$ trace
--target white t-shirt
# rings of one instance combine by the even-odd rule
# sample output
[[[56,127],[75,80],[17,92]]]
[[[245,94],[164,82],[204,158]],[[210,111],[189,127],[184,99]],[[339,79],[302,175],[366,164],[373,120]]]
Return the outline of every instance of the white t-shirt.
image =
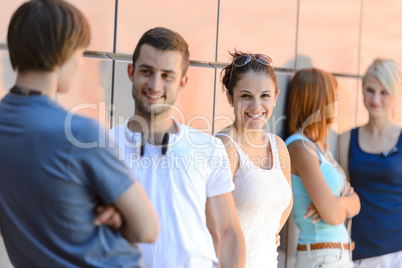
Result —
[[[120,159],[125,161],[137,179],[141,182],[158,214],[160,222],[160,235],[154,244],[140,242],[139,246],[143,255],[144,263],[147,268],[177,267],[206,268],[190,264],[198,262],[193,260],[207,259],[214,262],[218,261],[215,254],[212,238],[206,226],[205,206],[207,198],[233,191],[234,187],[230,166],[226,151],[222,143],[219,139],[174,121],[178,129],[178,133],[169,135],[169,145],[166,155],[162,155],[161,146],[155,146],[145,143],[144,156],[140,157],[141,133],[134,133],[127,128],[128,119],[124,125],[116,126],[110,130],[110,135],[115,139],[120,151]]]

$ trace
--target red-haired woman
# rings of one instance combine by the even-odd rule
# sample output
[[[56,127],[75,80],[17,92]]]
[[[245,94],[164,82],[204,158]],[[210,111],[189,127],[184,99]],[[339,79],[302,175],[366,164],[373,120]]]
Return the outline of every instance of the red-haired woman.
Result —
[[[288,147],[292,164],[291,175],[294,203],[293,209],[296,223],[300,230],[297,249],[296,266],[301,268],[326,266],[324,267],[353,267],[351,256],[352,244],[344,223],[346,219],[354,216],[359,212],[360,206],[359,198],[347,182],[344,173],[329,151],[326,141],[334,111],[333,106],[335,99],[336,81],[333,76],[326,72],[318,69],[305,69],[297,72],[290,83],[287,104],[287,130],[290,135],[285,141]]]

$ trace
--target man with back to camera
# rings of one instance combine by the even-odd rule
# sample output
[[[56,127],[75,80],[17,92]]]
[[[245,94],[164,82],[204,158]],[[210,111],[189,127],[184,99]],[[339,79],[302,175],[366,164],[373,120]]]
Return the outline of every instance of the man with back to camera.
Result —
[[[155,244],[139,244],[147,268],[180,267],[202,268],[211,267],[218,262],[214,249],[211,236],[206,226],[206,204],[220,232],[222,248],[220,262],[222,267],[244,267],[245,257],[244,238],[240,228],[231,192],[234,187],[229,165],[222,164],[228,158],[220,140],[187,126],[180,124],[170,117],[171,107],[174,103],[179,91],[183,89],[187,82],[187,70],[189,66],[189,57],[188,46],[184,39],[177,33],[165,28],[159,27],[147,31],[138,42],[133,55],[133,63],[128,65],[128,76],[132,83],[132,93],[135,103],[134,116],[128,119],[124,124],[114,127],[110,132],[119,146],[121,156],[145,188],[160,219],[161,234]],[[214,167],[212,161],[221,163]]]
[[[12,66],[18,72],[15,85],[0,103],[0,226],[8,254],[14,267],[138,267],[139,251],[128,242],[155,242],[158,232],[157,217],[143,189],[124,164],[119,161],[117,150],[111,146],[101,147],[99,133],[103,130],[95,120],[76,115],[72,116],[54,101],[56,93],[67,93],[90,39],[90,29],[87,21],[81,12],[68,2],[59,0],[31,0],[21,5],[12,16],[9,26],[7,39]],[[97,224],[97,206],[113,203],[121,213],[125,221],[121,231]],[[104,223],[108,223],[107,218],[102,218]]]

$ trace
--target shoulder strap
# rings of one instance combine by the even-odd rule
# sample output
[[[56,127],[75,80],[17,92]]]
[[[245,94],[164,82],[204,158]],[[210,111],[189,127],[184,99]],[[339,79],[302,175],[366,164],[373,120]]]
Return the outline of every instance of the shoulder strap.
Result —
[[[271,133],[267,132],[266,134],[267,134],[270,144],[272,151],[272,153],[278,155],[278,150],[277,146],[276,137]]]
[[[216,136],[223,136],[227,137],[231,140],[235,147],[238,155],[239,155],[239,160],[242,164],[243,162],[241,161],[245,161],[245,157],[248,158],[247,156],[240,147],[234,139],[227,134],[223,133],[217,133],[213,135]]]
[[[278,167],[281,166],[276,164],[276,163],[280,163],[279,157],[279,153],[278,151],[276,137],[271,133],[267,132],[266,134],[267,134],[269,141],[272,152],[273,160],[273,169],[274,167]]]
[[[319,159],[320,165],[323,160],[325,161],[325,156],[323,156],[317,147],[311,140],[306,137],[299,134],[294,134],[287,138],[285,142],[287,146],[288,146],[295,141],[300,140],[304,141],[302,142],[307,142],[313,146],[313,148],[317,154]]]
[[[233,143],[240,158],[241,159],[243,158],[244,154],[244,153],[237,143],[235,142],[233,138],[228,135],[224,133],[217,133],[213,135],[216,136],[224,136],[229,138],[232,142]]]

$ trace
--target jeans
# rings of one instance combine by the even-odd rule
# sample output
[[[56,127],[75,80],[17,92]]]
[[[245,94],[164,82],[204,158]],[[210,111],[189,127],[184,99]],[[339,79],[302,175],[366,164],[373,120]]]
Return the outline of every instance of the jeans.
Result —
[[[353,261],[351,259],[351,253],[349,250],[328,248],[329,249],[310,250],[309,244],[306,251],[297,251],[296,260],[296,268],[345,268],[354,267]]]
[[[375,257],[368,258],[357,260],[355,262],[355,267],[360,268],[401,268],[402,266],[402,251],[397,251],[399,252],[395,252]]]

